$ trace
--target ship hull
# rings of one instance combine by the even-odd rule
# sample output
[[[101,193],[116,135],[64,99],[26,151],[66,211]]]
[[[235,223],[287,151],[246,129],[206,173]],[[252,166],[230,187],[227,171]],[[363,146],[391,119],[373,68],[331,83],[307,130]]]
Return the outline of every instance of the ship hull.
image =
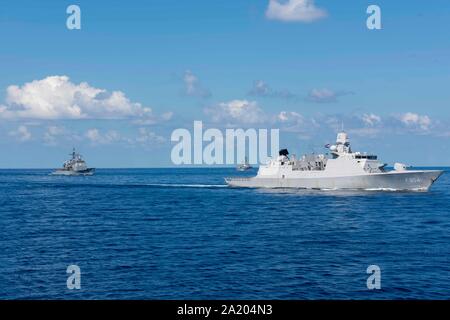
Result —
[[[229,186],[234,187],[263,188],[284,188],[337,190],[335,189],[368,190],[398,190],[427,191],[443,172],[439,170],[418,170],[416,171],[393,171],[381,173],[370,173],[362,175],[325,177],[322,173],[318,173],[317,176],[283,178],[279,177],[266,177],[258,176],[250,178],[226,178],[225,180]]]
[[[51,173],[51,175],[71,176],[91,176],[95,173],[95,169],[93,168],[88,168],[90,169],[79,171],[66,170],[60,169],[62,170],[57,170]]]

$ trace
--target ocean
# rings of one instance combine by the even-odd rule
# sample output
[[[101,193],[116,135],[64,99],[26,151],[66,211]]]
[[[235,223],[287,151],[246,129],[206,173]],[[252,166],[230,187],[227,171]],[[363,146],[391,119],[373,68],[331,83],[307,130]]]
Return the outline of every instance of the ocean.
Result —
[[[237,173],[234,168],[178,168],[174,169],[99,169],[93,177],[72,177],[50,176],[50,170],[0,170],[0,299],[449,299],[450,292],[450,176],[447,171],[428,192],[329,191],[239,189],[224,186],[224,176],[254,175],[256,171]],[[80,289],[68,289],[66,268],[76,264],[80,269]],[[379,265],[381,289],[368,290],[367,285],[369,265]]]

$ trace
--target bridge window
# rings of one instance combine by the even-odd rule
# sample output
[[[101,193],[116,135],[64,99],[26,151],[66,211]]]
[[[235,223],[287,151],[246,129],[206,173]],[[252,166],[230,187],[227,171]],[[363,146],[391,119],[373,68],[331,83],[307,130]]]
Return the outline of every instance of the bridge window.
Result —
[[[376,160],[377,158],[377,156],[375,155],[356,155],[355,158],[357,159],[361,159]]]

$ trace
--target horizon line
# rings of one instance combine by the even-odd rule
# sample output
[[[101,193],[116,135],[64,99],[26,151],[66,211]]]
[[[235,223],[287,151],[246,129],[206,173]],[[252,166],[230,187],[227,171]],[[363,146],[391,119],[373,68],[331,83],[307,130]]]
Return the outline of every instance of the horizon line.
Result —
[[[194,169],[207,168],[211,169],[215,168],[220,169],[235,168],[238,164],[234,165],[222,166],[206,165],[190,165],[182,166],[184,165],[170,166],[164,166],[142,167],[99,167],[93,168],[97,170],[120,169]],[[0,170],[54,170],[59,169],[54,167],[17,167],[1,168],[0,166]],[[446,165],[419,165],[411,166],[411,168],[450,168],[450,164]],[[254,165],[253,168],[257,168],[261,165]],[[393,166],[386,166],[389,168],[393,168]]]

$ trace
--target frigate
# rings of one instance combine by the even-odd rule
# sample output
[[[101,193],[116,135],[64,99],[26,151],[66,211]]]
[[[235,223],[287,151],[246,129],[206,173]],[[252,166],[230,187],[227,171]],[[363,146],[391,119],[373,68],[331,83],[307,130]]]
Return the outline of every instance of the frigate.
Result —
[[[287,149],[280,150],[279,155],[276,159],[269,160],[267,164],[261,165],[255,177],[241,177],[225,178],[226,183],[232,187],[269,188],[287,188],[333,190],[340,189],[387,190],[398,190],[427,191],[444,171],[438,170],[412,170],[403,163],[395,163],[393,169],[387,170],[387,164],[379,161],[377,155],[352,151],[347,132],[338,132],[336,144],[324,146],[329,149],[329,154],[313,154],[305,155],[298,159],[294,156],[289,157],[289,153]]]
[[[55,170],[51,175],[62,175],[73,176],[88,175],[92,175],[96,172],[94,168],[88,168],[85,161],[80,154],[76,152],[75,147],[71,154],[72,158],[64,162],[63,168]]]

